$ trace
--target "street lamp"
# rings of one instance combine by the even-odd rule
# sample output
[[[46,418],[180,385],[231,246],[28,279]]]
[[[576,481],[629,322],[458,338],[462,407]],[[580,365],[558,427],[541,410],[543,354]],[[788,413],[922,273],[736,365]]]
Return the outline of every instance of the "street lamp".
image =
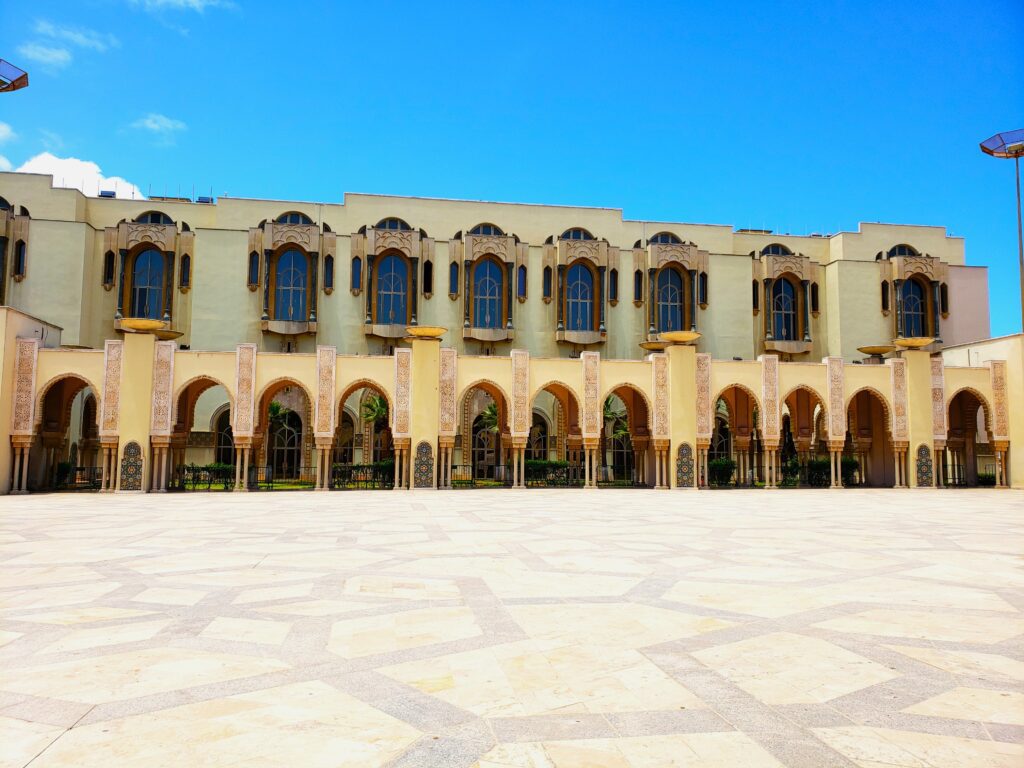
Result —
[[[1021,294],[1022,329],[1024,332],[1024,231],[1022,227],[1020,174],[1019,165],[1020,159],[1024,154],[1024,128],[1012,131],[1000,133],[980,143],[980,147],[983,152],[994,157],[1003,158],[1011,158],[1015,159],[1019,259],[1019,270]]]

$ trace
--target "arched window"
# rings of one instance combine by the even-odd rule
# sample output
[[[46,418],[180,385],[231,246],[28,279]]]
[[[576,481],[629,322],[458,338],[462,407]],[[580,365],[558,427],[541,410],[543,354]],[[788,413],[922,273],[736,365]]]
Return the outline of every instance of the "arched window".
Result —
[[[525,265],[520,265],[517,270],[517,297],[521,302],[527,298],[527,269]]]
[[[422,288],[423,294],[429,297],[433,292],[433,265],[431,261],[426,261],[423,265],[423,286]]]
[[[544,461],[548,460],[548,426],[546,421],[539,413],[534,413],[531,428],[529,434],[526,452],[526,459],[529,461]]]
[[[778,243],[774,243],[769,245],[762,249],[761,254],[763,256],[775,256],[792,255],[792,251],[786,246]]]
[[[562,233],[560,239],[567,240],[595,240],[594,236],[587,230],[580,228],[571,228]]]
[[[617,303],[618,299],[618,270],[613,268],[609,272],[609,276],[608,297],[610,302]]]
[[[917,249],[907,244],[898,244],[889,250],[887,254],[887,258],[904,257],[916,256],[920,255]]]
[[[11,210],[12,208],[11,204],[4,198],[0,196],[0,210]]]
[[[181,259],[179,277],[179,288],[186,289],[190,288],[191,274],[191,258],[189,254],[184,254]]]
[[[226,409],[217,417],[216,428],[216,438],[215,461],[220,464],[235,464],[233,433],[230,418],[230,410]]]
[[[706,306],[708,302],[708,276],[706,272],[700,272],[698,280],[698,302],[702,308]]]
[[[164,225],[173,225],[174,221],[170,217],[163,213],[158,211],[148,211],[135,218],[135,223],[140,223]]]
[[[904,281],[901,287],[903,330],[903,336],[908,338],[928,336],[928,320],[926,292],[924,286],[917,280],[912,278]]]
[[[307,322],[306,304],[306,297],[308,273],[308,260],[305,254],[296,250],[287,250],[278,256],[273,272],[274,280],[274,302],[273,319],[278,321],[299,322]]]
[[[816,314],[819,313],[819,291],[818,284],[815,282],[810,285],[811,312]]]
[[[26,275],[27,263],[27,249],[26,244],[23,240],[19,240],[15,243],[14,250],[14,254],[12,276],[17,280],[23,279]]]
[[[454,261],[450,263],[449,270],[449,295],[453,297],[457,296],[459,292],[459,266],[457,262]]]
[[[334,257],[331,255],[327,255],[324,260],[324,271],[323,282],[325,292],[329,293],[333,292],[334,286]]]
[[[638,304],[642,303],[643,299],[643,275],[641,270],[637,269],[634,273],[634,302]]]
[[[275,479],[290,479],[299,477],[302,452],[302,421],[295,411],[287,410],[284,416],[277,424],[271,437],[271,465]]]
[[[357,256],[352,259],[351,280],[351,291],[356,292],[361,291],[361,282],[362,258]]]
[[[665,266],[658,271],[656,279],[657,320],[657,331],[662,332],[684,330],[686,318],[686,304],[684,291],[687,281],[681,270],[673,266]]]
[[[259,259],[259,254],[255,251],[250,253],[249,257],[247,283],[250,290],[255,290],[259,283],[260,268]]]
[[[503,326],[504,312],[504,270],[492,257],[484,257],[476,262],[473,268],[472,281],[473,289],[471,327],[485,329],[499,329]]]
[[[408,295],[409,277],[409,266],[403,256],[393,253],[383,257],[377,267],[375,314],[375,322],[379,324],[408,324],[410,320]]]
[[[881,307],[883,312],[887,312],[890,311],[890,290],[888,281],[883,280],[881,283]]]
[[[675,235],[669,232],[661,232],[649,239],[649,243],[654,244],[681,244],[682,241]]]
[[[103,285],[108,288],[112,287],[114,283],[115,271],[115,257],[113,251],[107,251],[104,256],[103,275]]]
[[[300,212],[288,212],[279,216],[275,221],[275,223],[284,224],[291,224],[312,225],[313,223],[311,219],[306,215]]]
[[[552,297],[552,270],[550,266],[545,266],[543,270],[542,279],[542,296],[545,301],[550,301]]]
[[[940,286],[940,311],[943,317],[949,316],[949,302],[948,287],[946,283],[942,283]]]
[[[410,231],[412,229],[408,223],[401,219],[393,217],[389,217],[379,221],[375,227],[377,229],[406,231]]]
[[[469,231],[469,235],[484,236],[502,236],[504,233],[501,228],[489,223],[483,223],[477,225]]]
[[[794,284],[788,279],[783,277],[775,280],[772,289],[772,303],[773,339],[783,341],[797,341],[799,332],[797,318],[797,294]]]
[[[752,305],[754,313],[759,311],[760,292],[758,281],[753,279],[752,284]]]
[[[567,279],[565,323],[566,331],[594,331],[594,274],[588,265],[581,261],[577,261],[569,267]]]
[[[134,259],[131,273],[132,281],[130,297],[130,317],[159,320],[163,318],[163,310],[165,267],[164,254],[154,249],[147,249],[137,254]]]

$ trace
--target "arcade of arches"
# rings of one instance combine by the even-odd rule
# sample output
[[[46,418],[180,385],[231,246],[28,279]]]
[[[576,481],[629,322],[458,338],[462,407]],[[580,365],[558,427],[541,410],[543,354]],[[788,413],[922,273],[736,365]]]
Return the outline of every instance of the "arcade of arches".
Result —
[[[996,360],[980,366],[944,366],[942,357],[910,350],[881,363],[852,365],[834,357],[817,364],[783,362],[771,354],[754,361],[717,361],[679,344],[638,361],[606,360],[589,351],[576,358],[533,358],[518,349],[509,357],[460,355],[431,338],[416,339],[386,356],[339,356],[331,347],[319,347],[315,355],[258,353],[254,345],[241,345],[233,352],[192,352],[139,332],[98,350],[46,349],[37,339],[17,338],[14,394],[3,461],[3,489],[16,492],[87,487],[107,491],[173,490],[184,467],[213,465],[234,476],[224,486],[246,491],[263,475],[304,482],[309,488],[330,489],[340,469],[363,466],[390,473],[387,487],[412,488],[542,484],[556,472],[565,485],[688,488],[727,486],[935,487],[1012,484],[1011,415],[1007,363]]]

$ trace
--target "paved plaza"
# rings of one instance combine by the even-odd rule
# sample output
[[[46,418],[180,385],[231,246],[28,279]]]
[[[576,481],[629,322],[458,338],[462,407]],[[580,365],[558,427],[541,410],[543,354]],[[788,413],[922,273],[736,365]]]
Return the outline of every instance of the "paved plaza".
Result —
[[[1024,495],[1014,491],[574,491],[501,489],[480,491],[131,495],[47,495],[0,498],[0,657],[0,765],[74,768],[222,766],[320,768],[395,766],[502,768],[822,767],[1019,768],[1024,764]]]

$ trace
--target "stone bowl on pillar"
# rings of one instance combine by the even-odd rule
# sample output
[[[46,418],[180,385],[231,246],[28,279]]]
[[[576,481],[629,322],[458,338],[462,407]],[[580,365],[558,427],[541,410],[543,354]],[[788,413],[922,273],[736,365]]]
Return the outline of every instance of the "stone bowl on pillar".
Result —
[[[446,333],[448,329],[444,327],[432,326],[407,326],[406,331],[409,337],[417,339],[438,339]]]
[[[906,338],[896,338],[893,343],[898,346],[905,349],[921,349],[933,343],[935,338],[931,337],[908,337]]]
[[[660,340],[674,344],[685,345],[690,344],[698,340],[702,334],[696,331],[672,331],[660,333],[659,336]]]

